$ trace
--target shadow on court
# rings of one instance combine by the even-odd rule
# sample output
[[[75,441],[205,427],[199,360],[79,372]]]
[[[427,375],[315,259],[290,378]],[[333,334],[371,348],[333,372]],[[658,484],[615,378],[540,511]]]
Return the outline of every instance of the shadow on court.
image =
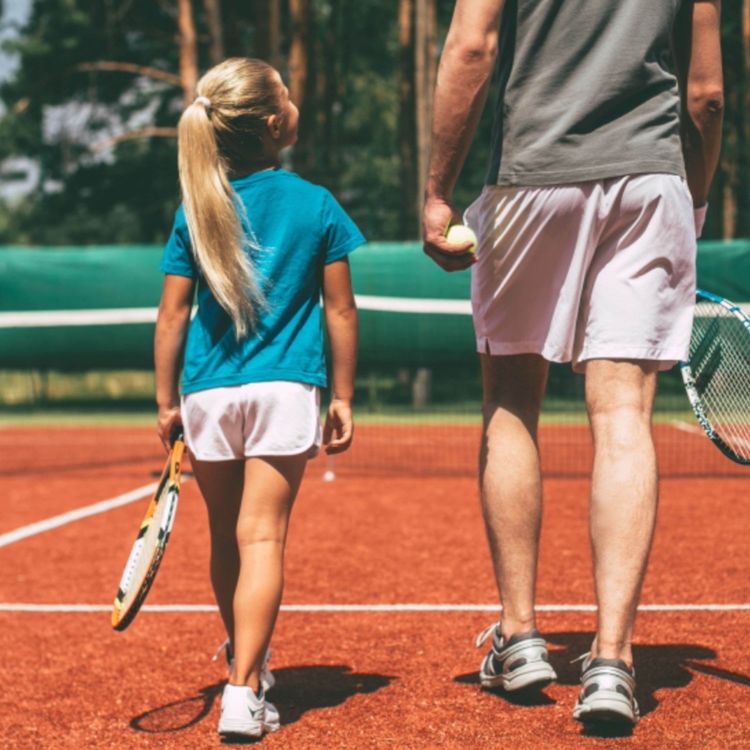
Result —
[[[394,678],[389,676],[351,672],[351,668],[345,665],[328,666],[306,666],[283,668],[273,671],[277,683],[269,694],[269,698],[279,709],[282,725],[288,725],[297,721],[308,711],[341,705],[354,695],[373,693],[389,684]],[[132,718],[129,725],[134,731],[150,734],[163,734],[183,731],[199,723],[211,713],[214,703],[220,700],[225,681],[221,681],[198,690],[197,694],[158,706]]]
[[[750,677],[710,665],[701,662],[717,658],[717,653],[711,648],[694,644],[665,644],[661,645],[634,645],[634,658],[637,680],[636,696],[642,717],[656,710],[659,703],[655,696],[656,692],[665,689],[681,689],[690,684],[696,672],[750,688]],[[588,632],[564,632],[544,634],[550,647],[550,660],[558,675],[557,683],[566,686],[579,686],[581,662],[571,663],[590,649],[593,634]],[[499,688],[486,691],[511,705],[537,708],[552,705],[557,702],[543,691],[539,692],[509,694]],[[582,735],[596,737],[617,737],[630,735],[631,730],[617,725],[584,726]],[[461,684],[479,686],[478,671],[455,676],[454,681]]]

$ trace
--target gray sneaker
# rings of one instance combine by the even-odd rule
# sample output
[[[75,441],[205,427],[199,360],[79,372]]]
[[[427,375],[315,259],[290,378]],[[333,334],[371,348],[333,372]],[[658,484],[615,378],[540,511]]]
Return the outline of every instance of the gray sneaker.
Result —
[[[500,686],[506,691],[510,692],[526,689],[541,689],[558,677],[550,663],[545,641],[536,629],[527,633],[514,635],[506,641],[501,635],[500,622],[489,627],[478,636],[476,644],[479,649],[492,634],[492,647],[482,662],[479,675],[481,685],[485,688],[492,688]]]
[[[588,653],[584,658],[581,679],[581,690],[573,714],[574,719],[588,723],[606,722],[634,726],[639,718],[639,709],[635,696],[635,673],[622,660],[600,658],[592,659]]]

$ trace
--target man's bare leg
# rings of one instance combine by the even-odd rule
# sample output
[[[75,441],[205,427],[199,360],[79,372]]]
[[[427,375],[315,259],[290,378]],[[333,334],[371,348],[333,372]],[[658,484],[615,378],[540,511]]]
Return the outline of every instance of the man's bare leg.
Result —
[[[549,364],[539,355],[494,356],[481,354],[484,397],[484,430],[480,460],[480,486],[482,507],[498,590],[503,604],[502,635],[506,640],[515,634],[528,632],[535,627],[534,601],[542,503],[540,467],[537,443],[537,427]]]
[[[651,430],[651,417],[656,386],[656,365],[650,362],[591,360],[586,365],[586,399],[592,431],[595,452],[590,513],[590,531],[599,619],[596,638],[592,647],[592,657],[620,659],[632,667],[631,639],[637,607],[652,542],[657,509],[658,487],[655,451]]]

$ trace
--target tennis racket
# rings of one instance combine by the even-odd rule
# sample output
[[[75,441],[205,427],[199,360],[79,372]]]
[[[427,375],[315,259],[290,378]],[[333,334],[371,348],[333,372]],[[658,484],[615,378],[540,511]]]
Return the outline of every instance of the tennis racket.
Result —
[[[724,455],[740,464],[750,465],[750,319],[739,306],[723,298],[698,289],[696,307],[688,361],[680,363],[681,373],[690,403],[701,426],[707,435]]]
[[[112,613],[112,627],[119,632],[125,630],[135,618],[153,583],[166,547],[174,522],[180,492],[181,462],[185,446],[180,432],[179,433],[174,436],[170,453],[154,496],[151,500],[126,563],[116,596]]]

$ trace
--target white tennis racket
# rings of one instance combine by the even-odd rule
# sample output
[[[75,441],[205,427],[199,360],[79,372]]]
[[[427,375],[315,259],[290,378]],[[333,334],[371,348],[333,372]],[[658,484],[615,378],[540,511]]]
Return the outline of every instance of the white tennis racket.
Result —
[[[688,361],[680,363],[681,373],[688,397],[699,423],[707,435],[724,455],[740,464],[750,465],[750,319],[739,306],[721,297],[698,289],[697,300]]]
[[[181,462],[185,447],[181,433],[174,441],[157,489],[150,502],[125,566],[115,599],[112,615],[112,627],[119,631],[125,630],[134,619],[145,599],[155,578],[157,572],[173,527],[179,499],[181,472]]]

